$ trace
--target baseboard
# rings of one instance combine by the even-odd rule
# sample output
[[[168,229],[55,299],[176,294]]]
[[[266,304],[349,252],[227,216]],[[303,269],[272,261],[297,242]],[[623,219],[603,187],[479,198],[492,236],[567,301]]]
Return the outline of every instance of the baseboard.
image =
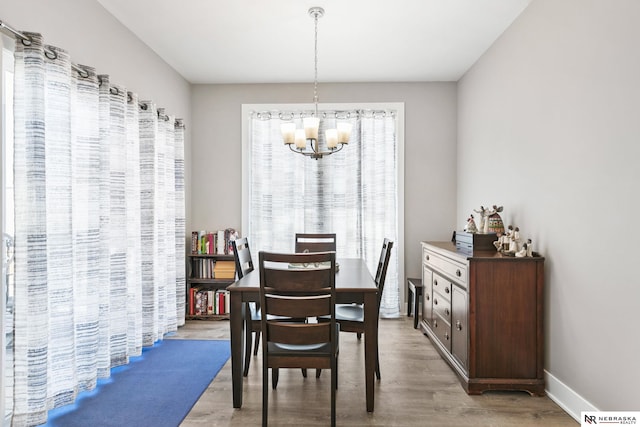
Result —
[[[598,409],[569,387],[557,378],[545,370],[544,373],[547,387],[545,391],[548,397],[558,405],[579,423],[580,423],[580,416],[582,411],[598,411]]]

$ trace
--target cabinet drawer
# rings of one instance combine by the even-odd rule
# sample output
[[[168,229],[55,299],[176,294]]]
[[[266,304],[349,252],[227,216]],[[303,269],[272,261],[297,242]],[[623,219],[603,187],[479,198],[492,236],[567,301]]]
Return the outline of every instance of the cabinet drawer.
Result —
[[[433,322],[433,331],[436,337],[441,344],[445,347],[448,352],[451,352],[451,327],[449,323],[438,315],[434,315]]]
[[[443,277],[437,274],[433,274],[433,292],[438,293],[448,301],[450,301],[451,287],[451,282]]]
[[[433,296],[433,312],[441,317],[449,323],[451,323],[451,305],[449,301],[443,298],[440,294],[434,293]]]
[[[454,280],[461,285],[466,288],[467,284],[467,265],[453,261],[453,260],[443,257],[435,253],[425,249],[423,252],[423,261],[426,266],[442,273]]]

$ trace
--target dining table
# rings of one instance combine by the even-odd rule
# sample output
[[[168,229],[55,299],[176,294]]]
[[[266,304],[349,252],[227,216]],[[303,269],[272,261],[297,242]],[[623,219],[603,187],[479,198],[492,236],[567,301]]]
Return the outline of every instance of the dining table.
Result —
[[[335,282],[337,303],[356,303],[364,305],[364,346],[366,409],[369,413],[374,411],[374,393],[376,354],[378,335],[378,307],[377,288],[374,280],[363,259],[347,258],[338,258],[337,263],[337,269]],[[230,297],[230,323],[233,408],[241,408],[243,399],[243,347],[245,342],[244,335],[244,316],[248,314],[245,303],[259,301],[260,275],[258,267],[227,287]]]

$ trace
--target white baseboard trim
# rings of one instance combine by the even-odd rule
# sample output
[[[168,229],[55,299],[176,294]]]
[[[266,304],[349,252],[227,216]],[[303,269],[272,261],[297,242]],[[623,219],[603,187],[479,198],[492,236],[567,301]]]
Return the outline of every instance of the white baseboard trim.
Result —
[[[545,370],[546,393],[548,397],[558,405],[579,423],[581,422],[580,417],[582,411],[598,411],[598,409],[569,387],[557,378]]]

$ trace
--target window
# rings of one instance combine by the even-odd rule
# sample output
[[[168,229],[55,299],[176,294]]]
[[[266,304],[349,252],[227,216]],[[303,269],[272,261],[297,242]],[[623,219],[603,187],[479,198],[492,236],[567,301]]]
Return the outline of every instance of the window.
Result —
[[[292,252],[295,232],[336,233],[338,258],[363,258],[374,274],[384,237],[395,241],[394,248],[402,248],[401,236],[403,235],[402,212],[403,141],[402,136],[403,104],[379,104],[322,106],[327,127],[333,127],[335,116],[348,117],[354,126],[349,144],[341,152],[316,160],[293,153],[283,144],[280,129],[281,117],[311,109],[303,105],[244,105],[243,186],[243,229],[254,249]],[[403,277],[401,250],[392,252],[380,314],[389,318],[398,316],[401,297],[398,277]]]

